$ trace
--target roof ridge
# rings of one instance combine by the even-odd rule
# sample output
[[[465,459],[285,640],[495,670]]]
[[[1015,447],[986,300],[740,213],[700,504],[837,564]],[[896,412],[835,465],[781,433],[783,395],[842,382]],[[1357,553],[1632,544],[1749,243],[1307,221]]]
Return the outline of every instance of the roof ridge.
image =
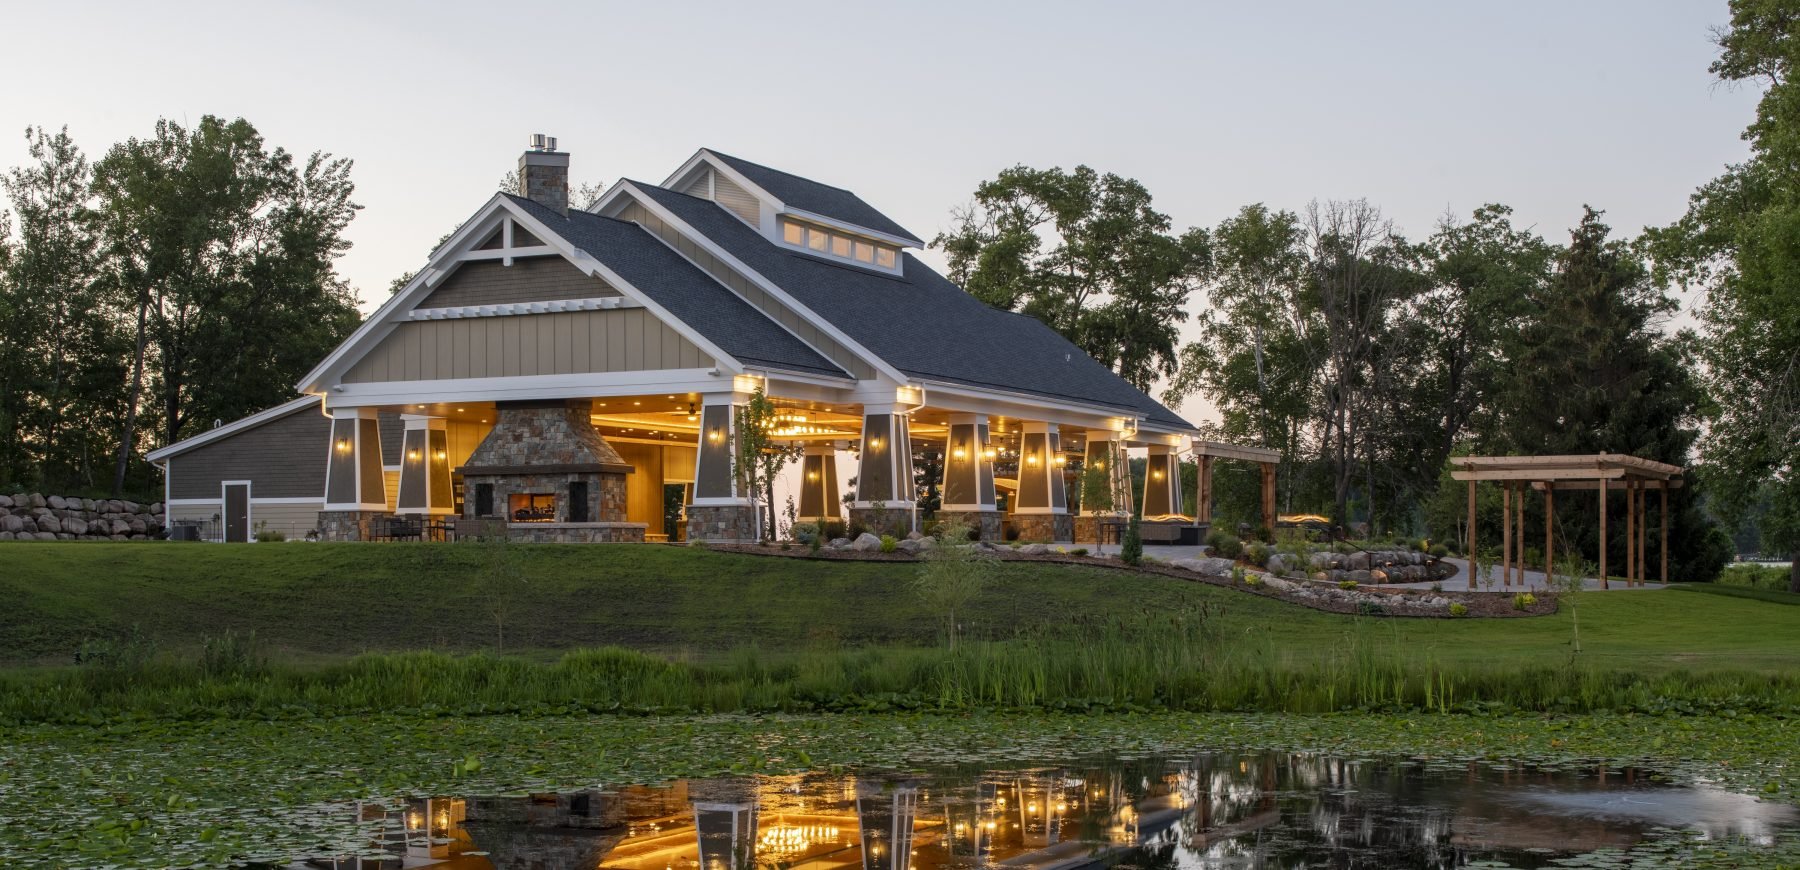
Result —
[[[704,148],[707,152],[724,159],[744,163],[767,171],[776,173],[823,187],[827,187],[845,193],[856,195],[850,189],[818,181],[814,179],[753,161],[710,148]]]

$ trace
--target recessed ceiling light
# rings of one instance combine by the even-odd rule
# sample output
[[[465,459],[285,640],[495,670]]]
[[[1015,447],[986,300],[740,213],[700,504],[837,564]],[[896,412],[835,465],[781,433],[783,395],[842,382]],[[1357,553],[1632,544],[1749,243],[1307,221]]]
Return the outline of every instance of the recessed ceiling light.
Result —
[[[633,404],[635,406],[641,406],[641,401],[634,401]]]

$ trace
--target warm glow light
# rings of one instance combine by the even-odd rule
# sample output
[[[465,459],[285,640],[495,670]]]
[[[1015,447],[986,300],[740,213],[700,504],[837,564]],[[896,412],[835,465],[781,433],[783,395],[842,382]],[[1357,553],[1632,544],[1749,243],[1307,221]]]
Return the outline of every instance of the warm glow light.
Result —
[[[1027,456],[1027,465],[1036,466],[1040,463],[1038,456],[1035,452]]]
[[[1034,801],[1028,804],[1028,812],[1035,813],[1037,812],[1037,806]]]
[[[987,830],[994,830],[997,826],[996,822],[990,821],[986,823]]]
[[[1152,472],[1153,478],[1157,480],[1162,480],[1164,475],[1160,469]]]
[[[410,828],[417,829],[422,825],[422,817],[417,811],[410,814],[408,819]]]
[[[344,439],[339,439],[336,444],[337,448],[340,452],[350,452],[353,443],[345,437]]]
[[[808,480],[813,481],[817,481],[819,477],[818,472],[812,471],[807,473]]]
[[[435,452],[435,458],[440,461],[445,460],[447,455],[445,451],[441,449]]]
[[[986,447],[984,451],[985,458],[989,461],[994,461],[997,457],[997,452],[995,448],[991,446]]]
[[[1059,454],[1055,457],[1054,464],[1060,467],[1065,465],[1067,461],[1065,455]]]
[[[869,438],[868,442],[870,449],[879,450],[882,444],[882,439],[878,436]]]
[[[416,462],[420,459],[420,452],[416,449],[410,449],[407,453],[407,457],[409,461]]]
[[[958,447],[953,450],[953,458],[960,460],[966,458],[966,451],[963,447]]]
[[[716,444],[722,441],[722,433],[721,429],[715,427],[709,431],[708,435],[709,441]]]

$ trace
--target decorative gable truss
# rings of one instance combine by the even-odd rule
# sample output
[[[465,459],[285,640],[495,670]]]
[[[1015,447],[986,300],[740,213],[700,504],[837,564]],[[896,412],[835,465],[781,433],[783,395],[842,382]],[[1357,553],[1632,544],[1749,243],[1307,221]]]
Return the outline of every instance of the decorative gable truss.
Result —
[[[568,243],[507,196],[497,195],[434,252],[427,266],[297,385],[301,392],[325,396],[328,406],[347,407],[434,402],[518,400],[572,395],[621,395],[646,391],[697,392],[727,390],[746,367],[586,252]]]

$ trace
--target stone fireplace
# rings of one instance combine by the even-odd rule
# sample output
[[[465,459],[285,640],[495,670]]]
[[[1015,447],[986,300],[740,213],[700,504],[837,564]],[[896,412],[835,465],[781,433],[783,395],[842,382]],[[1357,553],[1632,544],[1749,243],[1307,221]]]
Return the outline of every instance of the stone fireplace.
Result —
[[[484,518],[505,521],[511,539],[519,541],[562,542],[644,541],[646,524],[626,522],[626,477],[634,471],[590,424],[591,402],[584,400],[497,402],[494,426],[459,470],[464,482],[464,516],[471,519]]]

